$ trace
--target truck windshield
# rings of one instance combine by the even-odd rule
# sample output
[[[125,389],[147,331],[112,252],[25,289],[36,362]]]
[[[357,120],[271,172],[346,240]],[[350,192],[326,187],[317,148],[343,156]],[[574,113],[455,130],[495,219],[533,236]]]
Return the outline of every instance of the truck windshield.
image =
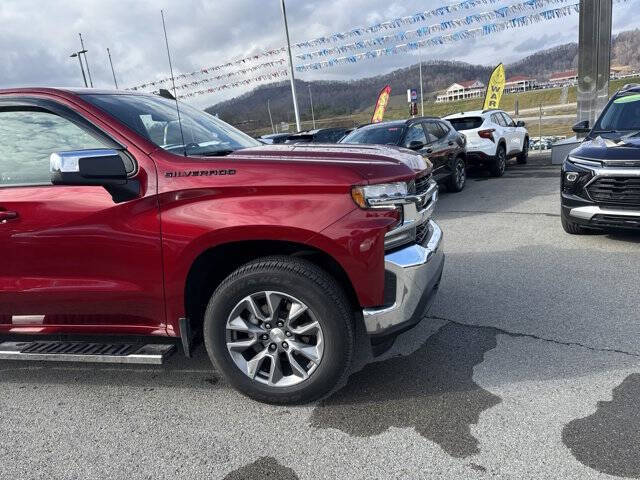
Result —
[[[235,150],[262,145],[259,142],[214,116],[180,102],[180,116],[182,124],[182,134],[178,122],[175,101],[151,95],[109,94],[88,94],[82,96],[85,100],[109,114],[161,148],[176,154],[199,155],[225,155]]]
[[[594,128],[594,133],[609,133],[635,131],[640,130],[640,94],[635,93],[621,96],[612,101],[601,115]]]
[[[354,131],[342,139],[339,143],[354,144],[372,144],[393,145],[397,145],[401,138],[403,130],[403,126],[399,125],[382,125],[378,126],[369,126],[354,130]]]

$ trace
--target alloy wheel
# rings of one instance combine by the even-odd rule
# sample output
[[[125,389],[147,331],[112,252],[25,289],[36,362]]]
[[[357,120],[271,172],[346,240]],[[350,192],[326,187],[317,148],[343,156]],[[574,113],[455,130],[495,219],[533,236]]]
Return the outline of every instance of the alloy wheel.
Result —
[[[234,308],[226,321],[226,346],[236,366],[246,375],[253,380],[274,387],[286,387],[295,385],[308,379],[314,372],[321,362],[324,350],[324,340],[322,328],[316,317],[309,307],[295,297],[281,292],[261,291],[245,297]]]

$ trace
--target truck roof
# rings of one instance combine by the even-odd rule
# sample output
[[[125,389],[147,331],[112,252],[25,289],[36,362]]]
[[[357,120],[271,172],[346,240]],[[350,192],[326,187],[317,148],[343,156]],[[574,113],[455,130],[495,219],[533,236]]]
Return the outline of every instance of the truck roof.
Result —
[[[8,88],[0,89],[0,94],[4,94],[15,93],[19,94],[40,93],[44,93],[55,94],[64,93],[77,95],[98,94],[115,94],[138,95],[147,95],[149,93],[125,90],[104,89],[69,87],[18,87],[14,88]]]

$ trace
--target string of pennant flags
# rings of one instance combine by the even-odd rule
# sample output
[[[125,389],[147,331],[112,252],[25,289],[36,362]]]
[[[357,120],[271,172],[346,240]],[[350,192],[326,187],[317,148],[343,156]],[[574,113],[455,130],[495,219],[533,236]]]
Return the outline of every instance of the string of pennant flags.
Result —
[[[299,72],[321,69],[348,63],[353,63],[363,60],[401,54],[429,46],[437,46],[480,36],[489,36],[509,29],[525,27],[533,24],[564,17],[575,12],[579,12],[579,3],[569,5],[507,20],[502,22],[486,24],[479,28],[467,30],[423,40],[398,45],[391,47],[361,53],[354,55],[296,67]],[[227,85],[204,89],[184,94],[180,97],[190,97],[219,91],[224,89],[247,85],[264,80],[266,76],[262,76]],[[288,77],[287,71],[283,70],[272,78]]]
[[[435,47],[468,39],[489,36],[506,30],[525,27],[542,22],[565,17],[579,12],[580,8],[579,3],[567,5],[527,15],[523,15],[498,22],[484,24],[480,27],[472,29],[466,29],[449,34],[420,39],[384,48],[376,49],[347,56],[334,58],[318,62],[297,66],[296,71],[301,72],[319,70],[335,66],[406,53],[426,47]],[[288,69],[283,69],[224,84],[200,88],[203,84],[225,79],[255,71],[259,68],[263,68],[282,65],[287,62],[284,58],[263,63],[261,67],[255,66],[232,72],[208,78],[202,78],[176,86],[176,89],[187,90],[177,96],[181,98],[186,98],[223,91],[262,82],[282,79],[288,77]],[[632,0],[614,0],[614,4],[625,3]],[[568,0],[558,0],[554,3],[560,3]]]
[[[330,43],[344,40],[389,29],[398,28],[404,26],[426,21],[434,17],[440,17],[463,10],[467,10],[496,3],[503,0],[466,0],[459,3],[439,7],[432,10],[421,12],[387,21],[378,23],[365,27],[360,27],[327,36],[320,37],[310,40],[292,44],[292,47],[299,48],[311,48]]]
[[[304,60],[309,60],[314,58],[347,53],[353,51],[378,46],[394,41],[400,42],[431,35],[437,33],[470,25],[474,23],[486,22],[495,19],[508,17],[526,10],[537,9],[542,8],[551,4],[559,4],[567,2],[571,0],[528,0],[509,6],[505,6],[491,11],[468,15],[466,17],[448,20],[429,26],[424,26],[417,29],[359,41],[344,45],[322,49],[317,51],[295,55],[297,59]]]
[[[205,83],[213,82],[238,76],[241,76],[246,74],[263,68],[280,66],[286,63],[286,59],[282,58],[274,61],[268,62],[243,69],[223,74],[205,78],[186,83],[180,84],[175,87],[177,90],[186,89]]]
[[[394,19],[390,21],[382,22],[366,27],[355,28],[348,31],[293,44],[292,48],[296,49],[309,48],[370,33],[375,33],[382,30],[394,29],[406,25],[426,21],[434,17],[445,15],[463,10],[467,10],[500,2],[505,0],[465,0],[459,3],[439,7],[432,10]],[[279,48],[267,50],[263,52],[236,60],[190,72],[177,75],[173,78],[178,80],[239,66],[268,57],[282,55],[287,51],[285,46]],[[165,84],[172,81],[171,76],[130,87],[129,90],[140,90]],[[533,3],[550,0],[526,0]]]
[[[478,28],[462,30],[451,34],[438,36],[432,38],[405,43],[385,48],[371,50],[355,54],[303,65],[295,67],[297,72],[303,72],[319,70],[345,64],[356,63],[364,60],[375,59],[381,57],[395,55],[426,47],[443,45],[467,39],[491,35],[505,30],[529,26],[529,25],[564,17],[579,12],[580,7],[578,3],[547,10],[533,14],[517,17],[500,22],[486,24]],[[615,4],[630,1],[628,0],[616,0]]]
[[[248,85],[253,83],[262,82],[268,80],[275,80],[288,77],[288,69],[273,72],[255,77],[242,80],[227,84],[220,85],[186,93],[179,95],[178,98],[187,98],[201,95],[214,93],[225,90]]]
[[[179,74],[174,76],[175,80],[180,80],[199,75],[213,73],[225,69],[242,65],[267,57],[284,54],[286,47],[266,51],[259,54],[218,65],[209,67],[205,67],[197,71]],[[162,85],[171,81],[172,77],[166,77],[161,79],[141,84],[128,88],[128,90],[142,90],[151,87]],[[278,60],[269,61],[238,71],[244,73],[278,65],[287,60],[284,59],[276,59]]]

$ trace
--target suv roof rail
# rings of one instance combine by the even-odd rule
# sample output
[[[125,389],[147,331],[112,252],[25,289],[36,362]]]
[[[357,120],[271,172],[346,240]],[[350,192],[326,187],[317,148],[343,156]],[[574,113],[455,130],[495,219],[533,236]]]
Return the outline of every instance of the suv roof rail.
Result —
[[[498,111],[501,109],[493,108],[491,109],[486,109],[482,111],[483,114],[486,113],[493,111]]]

